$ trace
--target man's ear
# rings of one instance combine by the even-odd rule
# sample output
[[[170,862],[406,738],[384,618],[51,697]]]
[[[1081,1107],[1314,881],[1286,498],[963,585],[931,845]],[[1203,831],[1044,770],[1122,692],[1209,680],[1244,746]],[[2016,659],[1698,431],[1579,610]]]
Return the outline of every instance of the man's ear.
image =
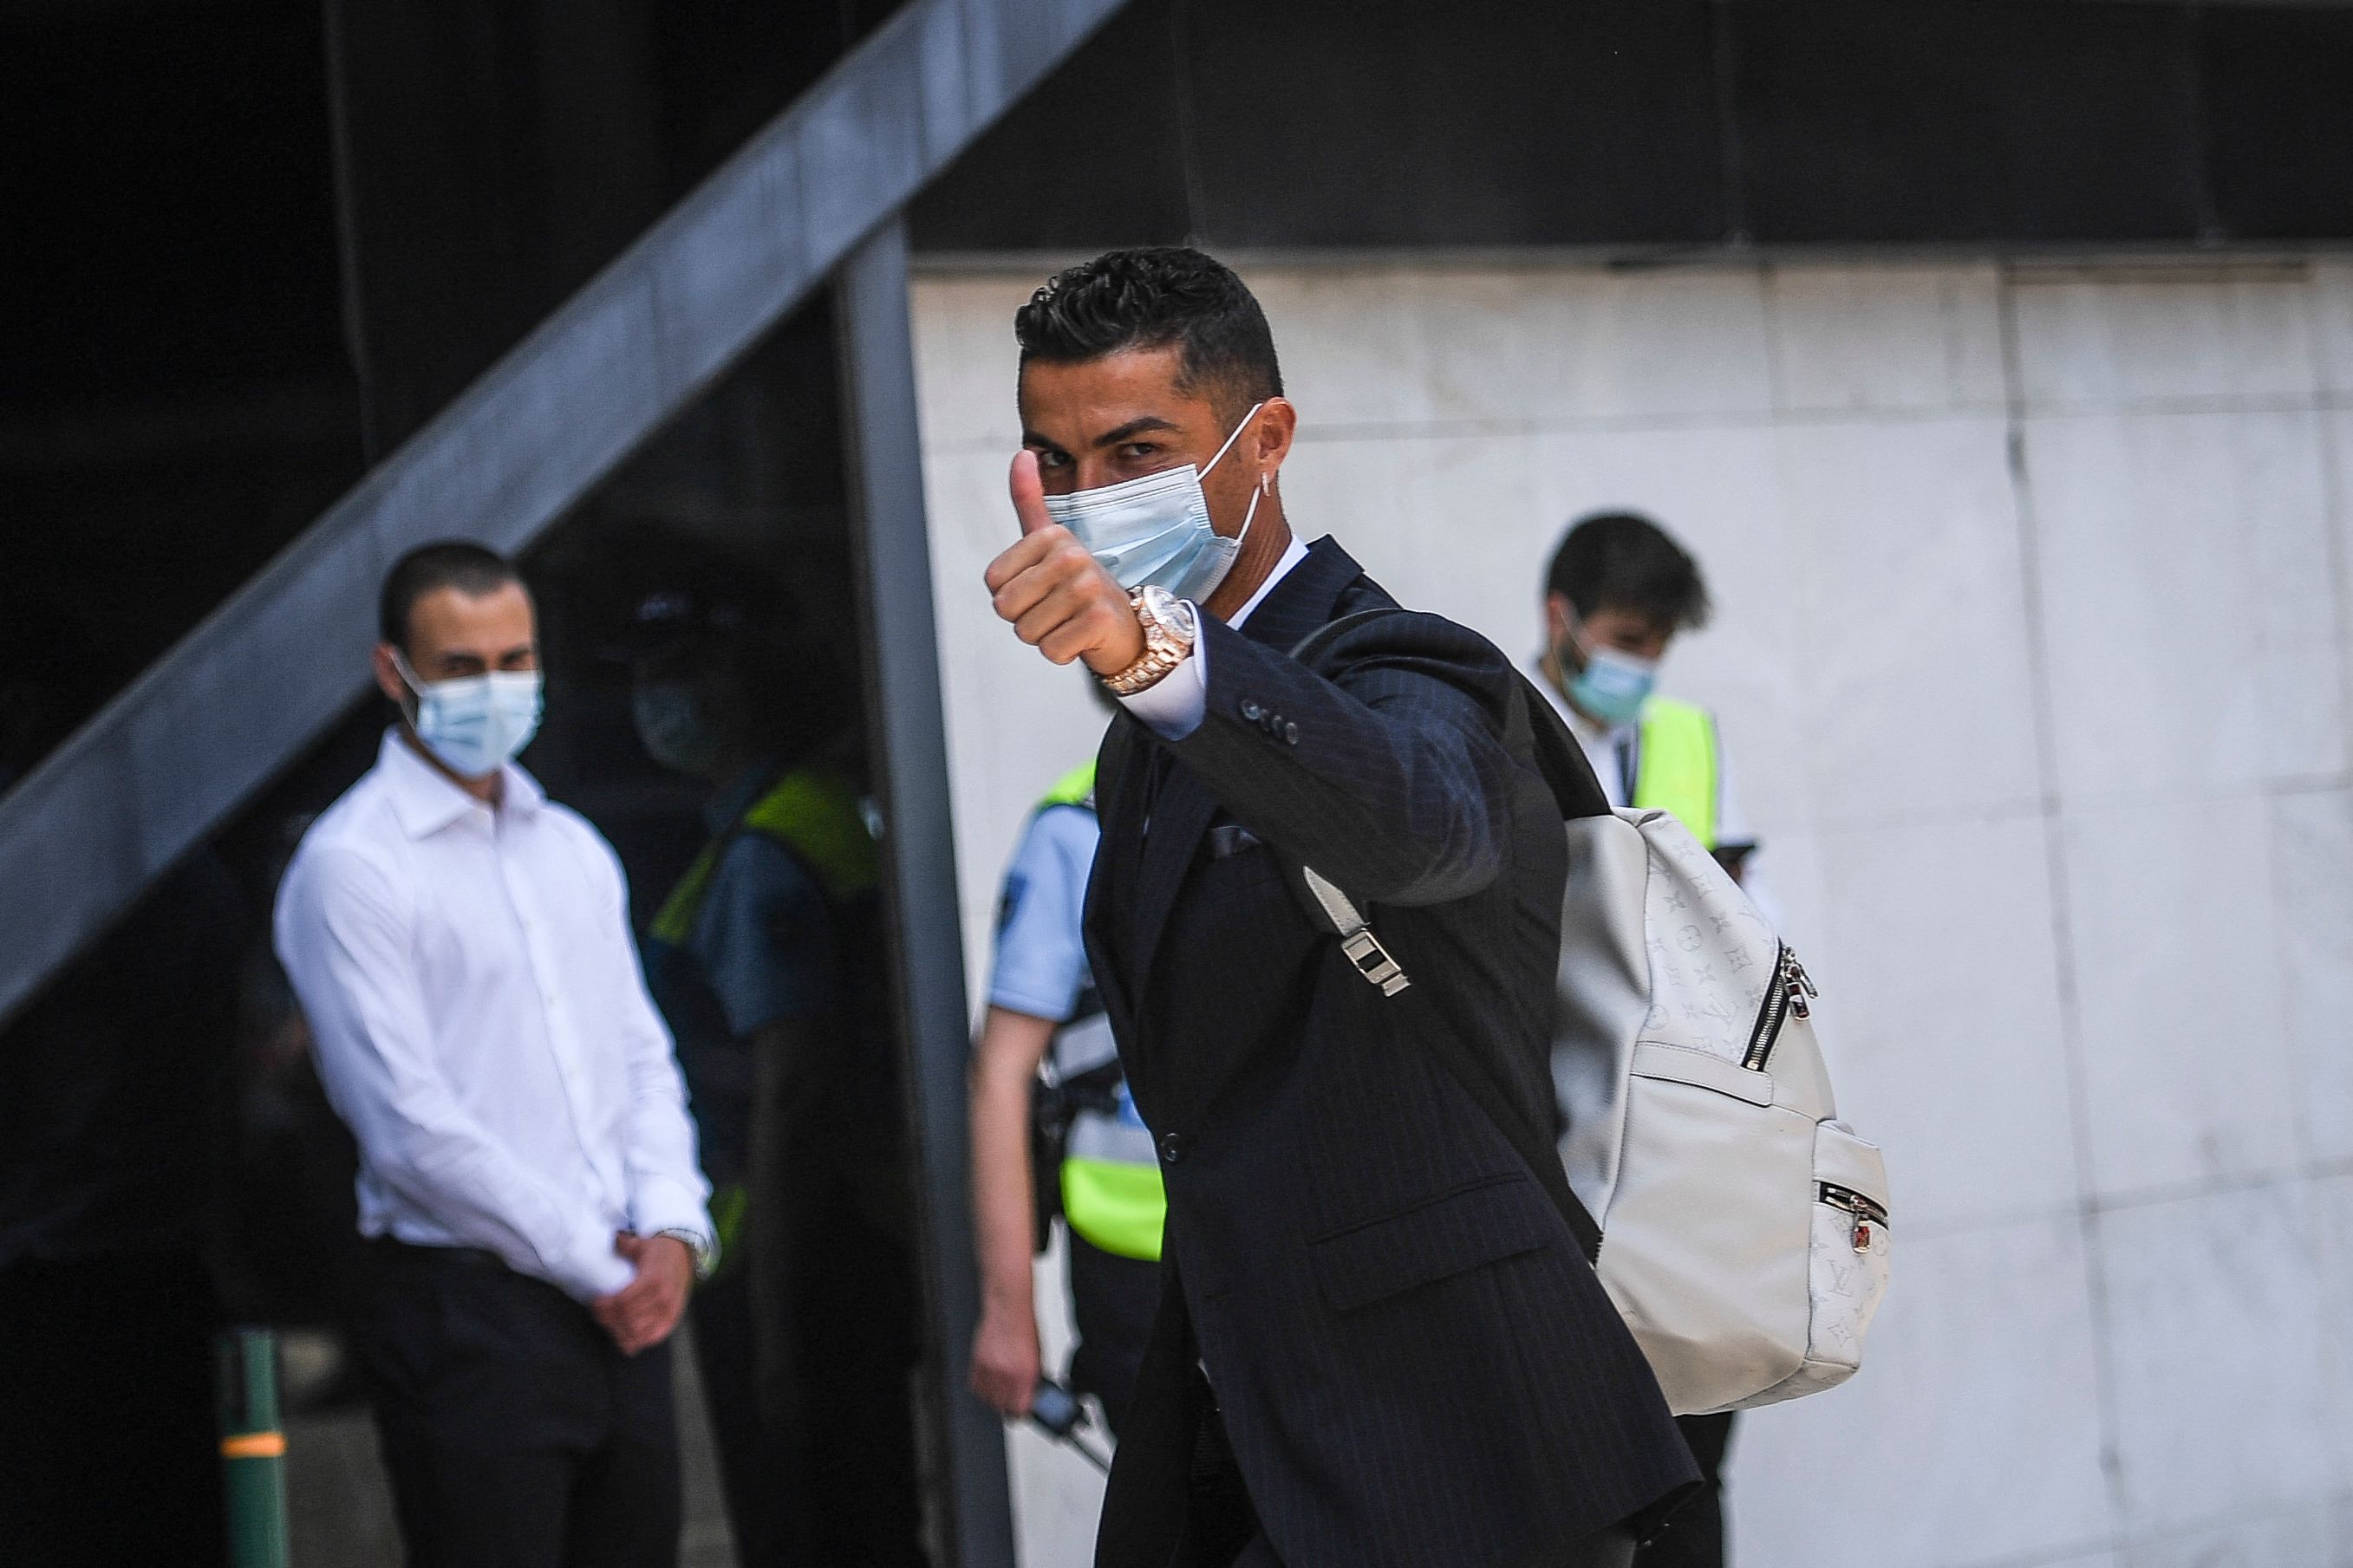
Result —
[[[395,662],[395,650],[391,644],[380,643],[374,649],[372,663],[376,683],[383,694],[406,715],[409,710],[410,692]]]
[[[1277,396],[1268,400],[1255,417],[1251,441],[1257,464],[1261,473],[1272,474],[1286,458],[1294,440],[1297,424],[1297,410],[1285,397]]]
[[[1546,597],[1547,632],[1550,645],[1556,647],[1569,637],[1574,622],[1574,611],[1567,595],[1556,592],[1548,592]]]

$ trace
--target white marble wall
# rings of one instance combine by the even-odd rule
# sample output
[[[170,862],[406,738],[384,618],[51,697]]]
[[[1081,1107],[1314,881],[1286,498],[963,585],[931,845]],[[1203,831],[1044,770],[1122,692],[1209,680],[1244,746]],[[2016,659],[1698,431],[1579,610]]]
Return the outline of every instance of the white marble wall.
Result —
[[[1607,504],[1652,511],[1701,554],[1721,608],[1716,625],[1676,647],[1667,687],[1718,707],[1795,940],[1818,978],[1844,1110],[1890,1151],[1900,1266],[1866,1371],[1843,1390],[1746,1418],[1736,1449],[1731,1499],[1741,1568],[2314,1568],[2353,1563],[2353,263],[2083,268],[1894,265],[1615,272],[1577,268],[1319,267],[1254,271],[1304,424],[1283,488],[1299,528],[1335,533],[1408,603],[1464,619],[1517,652],[1535,640],[1540,563],[1567,520]],[[977,575],[1011,529],[1001,485],[1015,437],[1009,316],[1034,278],[926,278],[914,297],[964,901],[973,972],[982,973],[995,880],[1029,800],[1089,747],[1099,723],[1074,677],[1047,668],[991,623]],[[1017,1444],[1029,1563],[1081,1563],[1095,1489],[1072,1460]]]

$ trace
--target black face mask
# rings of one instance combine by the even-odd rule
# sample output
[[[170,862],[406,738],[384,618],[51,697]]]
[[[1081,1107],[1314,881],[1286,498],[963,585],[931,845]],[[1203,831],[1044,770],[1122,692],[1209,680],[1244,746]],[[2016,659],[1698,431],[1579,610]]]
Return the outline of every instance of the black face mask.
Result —
[[[632,714],[638,739],[649,756],[661,765],[695,777],[708,777],[716,766],[722,743],[703,710],[705,704],[691,684],[667,681],[642,685],[633,693]]]

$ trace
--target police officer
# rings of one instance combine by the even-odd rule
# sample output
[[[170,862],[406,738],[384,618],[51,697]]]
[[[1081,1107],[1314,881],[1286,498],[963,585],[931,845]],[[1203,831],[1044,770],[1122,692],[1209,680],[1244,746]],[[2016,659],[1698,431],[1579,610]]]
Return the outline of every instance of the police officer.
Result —
[[[1612,805],[1665,809],[1678,818],[1735,879],[1744,880],[1757,843],[1741,814],[1715,718],[1704,708],[1655,693],[1656,671],[1677,634],[1704,626],[1712,608],[1696,561],[1652,521],[1630,512],[1587,516],[1569,530],[1552,558],[1546,582],[1547,643],[1532,673],[1582,745]],[[1678,1418],[1703,1473],[1704,1490],[1677,1510],[1637,1556],[1641,1568],[1719,1568],[1725,1559],[1720,1472],[1734,1418],[1728,1414]]]
[[[971,1382],[978,1395],[1009,1417],[1027,1413],[1041,1371],[1030,1259],[1041,1243],[1034,1186],[1040,1175],[1051,1182],[1067,1226],[1071,1297],[1079,1339],[1068,1375],[1074,1388],[1100,1398],[1113,1433],[1125,1417],[1159,1293],[1158,1266],[1166,1201],[1152,1139],[1129,1095],[1107,1018],[1089,976],[1081,921],[1099,831],[1093,805],[1094,764],[1092,761],[1060,779],[1034,812],[1005,878],[989,1009],[973,1062],[971,1105],[976,1220],[983,1282],[983,1316],[975,1336]],[[1033,1173],[1030,1136],[1032,1092],[1047,1098],[1065,1131],[1059,1172]],[[1039,1084],[1040,1066],[1050,1059],[1050,1083]]]
[[[922,1563],[909,1374],[918,1350],[911,1185],[886,1009],[875,845],[852,774],[847,682],[814,656],[751,627],[739,608],[695,592],[664,592],[642,602],[632,710],[641,742],[655,761],[713,786],[703,814],[711,838],[659,909],[646,943],[649,980],[677,1036],[722,1235],[721,1271],[693,1300],[693,1319],[741,1559],[750,1568],[793,1563]]]

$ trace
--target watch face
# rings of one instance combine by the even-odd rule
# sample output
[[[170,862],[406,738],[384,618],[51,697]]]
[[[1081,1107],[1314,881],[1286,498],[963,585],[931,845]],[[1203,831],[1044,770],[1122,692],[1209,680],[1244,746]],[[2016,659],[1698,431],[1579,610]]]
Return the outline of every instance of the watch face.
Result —
[[[1144,605],[1155,620],[1180,640],[1189,645],[1196,638],[1198,628],[1191,605],[1176,597],[1166,588],[1155,585],[1143,590]]]

